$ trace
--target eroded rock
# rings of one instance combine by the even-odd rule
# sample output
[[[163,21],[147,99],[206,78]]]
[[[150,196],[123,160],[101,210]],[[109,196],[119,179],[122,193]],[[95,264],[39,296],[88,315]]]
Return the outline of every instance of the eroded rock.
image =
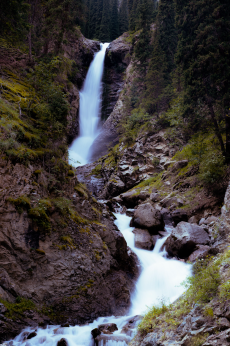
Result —
[[[186,223],[188,222],[180,222],[168,238],[165,243],[166,249],[168,253],[172,256],[176,256],[180,258],[188,258],[195,249],[197,245],[206,245],[210,242],[208,234],[203,229],[203,228],[197,225]]]
[[[148,250],[152,250],[153,248],[153,244],[152,237],[149,232],[148,230],[141,229],[135,228],[133,231],[134,235],[135,235],[134,239],[135,245],[135,247],[142,249]]]
[[[134,213],[134,216],[132,220],[132,225],[133,225],[140,228],[146,228],[150,230],[156,234],[158,230],[162,229],[162,219],[160,211],[156,209],[150,203],[146,203],[138,206]]]

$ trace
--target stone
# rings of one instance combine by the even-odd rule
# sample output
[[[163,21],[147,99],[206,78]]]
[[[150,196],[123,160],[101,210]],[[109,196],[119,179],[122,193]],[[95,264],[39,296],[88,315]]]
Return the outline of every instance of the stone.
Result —
[[[217,334],[213,334],[209,336],[205,342],[204,342],[202,346],[229,346],[230,340],[230,328],[222,332]]]
[[[178,170],[183,168],[187,166],[188,162],[188,160],[180,160],[182,161],[175,162],[171,169],[172,172],[176,172]]]
[[[148,250],[152,250],[153,248],[152,236],[150,234],[148,230],[135,228],[133,231],[134,235],[135,235],[134,238],[135,247],[138,248]]]
[[[100,332],[99,328],[95,328],[91,331],[91,335],[92,335],[94,339],[101,334],[101,330]]]
[[[3,314],[8,310],[4,305],[5,304],[0,303],[0,313]]]
[[[132,337],[133,333],[134,332],[136,327],[138,323],[142,318],[141,316],[137,315],[128,320],[126,324],[123,327],[121,331],[121,334],[126,334],[128,336]]]
[[[165,208],[164,207],[161,211],[162,219],[163,217],[164,226],[174,226],[174,222],[172,218],[171,214],[169,210]]]
[[[144,201],[148,198],[150,197],[150,193],[147,191],[141,191],[138,197],[140,199],[138,200]]]
[[[198,223],[199,220],[198,216],[195,215],[195,216],[190,217],[188,221],[190,223],[196,223],[194,224]]]
[[[146,228],[156,233],[158,230],[162,229],[162,219],[160,211],[154,208],[151,203],[146,203],[138,206],[134,213],[134,217],[132,219],[131,224],[136,227],[139,228]]]
[[[210,252],[211,247],[210,247],[206,245],[198,245],[195,251],[189,256],[188,261],[190,262],[194,262],[198,259],[201,259],[206,257]]]
[[[31,332],[27,337],[27,339],[31,339],[37,336],[37,334],[34,330],[34,332]],[[61,345],[60,344],[60,346],[61,346]]]
[[[132,208],[136,206],[138,202],[139,195],[136,189],[133,190],[129,191],[121,194],[120,197],[121,198],[124,205],[129,208]]]
[[[57,346],[68,346],[68,343],[66,339],[64,338],[61,339],[57,342]]]
[[[182,221],[177,226],[172,232],[168,238],[165,243],[166,249],[170,256],[176,256],[180,258],[188,258],[193,251],[195,250],[197,245],[205,245],[209,244],[209,237],[207,233],[203,229],[203,228],[197,225],[187,223]]]
[[[230,323],[227,318],[222,317],[224,318],[219,318],[217,322],[220,329],[221,330],[225,330],[229,328],[230,328]]]
[[[187,213],[181,210],[176,210],[172,212],[171,215],[173,220],[176,226],[179,222],[183,221],[187,222],[188,221],[188,217]]]
[[[160,201],[161,198],[159,194],[154,192],[155,193],[151,193],[150,198],[151,201],[156,202]]]
[[[98,326],[98,328],[100,332],[104,331],[108,331],[112,333],[117,330],[118,330],[117,325],[114,323],[104,323],[106,324],[102,324]]]

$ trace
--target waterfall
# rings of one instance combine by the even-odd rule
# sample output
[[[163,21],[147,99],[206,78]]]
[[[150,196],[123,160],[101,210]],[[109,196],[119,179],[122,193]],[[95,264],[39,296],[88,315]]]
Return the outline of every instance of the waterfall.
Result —
[[[91,335],[91,330],[95,328],[100,324],[105,323],[115,323],[119,329],[111,335],[105,335],[105,340],[101,340],[97,346],[126,346],[134,335],[126,335],[121,333],[123,327],[132,316],[136,315],[140,315],[146,312],[148,308],[154,305],[159,305],[162,299],[166,303],[172,303],[185,291],[181,284],[187,277],[191,275],[191,265],[181,262],[177,260],[169,259],[165,257],[166,252],[162,248],[167,236],[157,241],[153,251],[143,250],[135,248],[134,243],[134,237],[133,228],[129,226],[131,218],[124,214],[116,213],[116,219],[115,223],[122,233],[129,247],[135,252],[139,259],[142,267],[142,272],[136,284],[136,289],[132,296],[129,316],[115,317],[116,316],[106,317],[101,317],[89,324],[82,326],[72,326],[68,327],[52,326],[47,326],[47,329],[38,328],[36,332],[37,336],[29,340],[24,340],[25,331],[31,332],[35,329],[28,327],[12,341],[11,346],[38,346],[42,344],[42,346],[56,346],[58,341],[62,338],[66,339],[69,346],[94,346],[94,342]]]
[[[90,66],[82,89],[80,93],[80,100],[79,123],[79,135],[72,144],[69,149],[69,161],[71,165],[76,167],[87,164],[89,159],[90,149],[93,142],[99,133],[100,116],[101,106],[102,82],[102,78],[104,66],[104,61],[106,49],[110,43],[105,43],[101,45],[101,49],[95,56]]]

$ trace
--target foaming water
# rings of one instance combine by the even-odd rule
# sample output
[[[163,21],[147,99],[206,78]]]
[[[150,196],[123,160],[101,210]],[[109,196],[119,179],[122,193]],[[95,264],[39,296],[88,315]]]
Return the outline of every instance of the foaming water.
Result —
[[[123,214],[115,213],[116,219],[115,223],[122,233],[129,247],[135,252],[139,259],[142,267],[142,272],[136,284],[136,289],[132,296],[130,310],[127,316],[116,317],[114,316],[97,318],[94,322],[81,326],[62,327],[58,326],[49,326],[45,329],[39,328],[36,329],[37,336],[26,341],[25,332],[33,332],[35,328],[27,328],[13,340],[13,345],[18,346],[56,346],[58,341],[62,338],[66,339],[69,346],[93,346],[94,342],[91,335],[91,330],[98,327],[99,324],[106,323],[115,323],[119,329],[110,336],[112,340],[101,340],[97,346],[126,346],[134,335],[129,336],[121,334],[122,328],[133,315],[140,315],[146,312],[147,308],[153,305],[159,305],[162,299],[167,303],[175,301],[184,291],[181,284],[191,273],[191,265],[179,261],[165,258],[166,252],[163,247],[164,243],[168,236],[158,240],[153,251],[143,250],[135,248],[134,243],[134,237],[133,228],[129,226],[131,218]]]
[[[119,213],[115,215],[117,219],[115,223],[123,234],[127,242],[127,245],[135,252],[139,259],[142,267],[142,272],[136,284],[136,287],[131,299],[131,307],[129,313],[131,315],[139,315],[144,313],[148,307],[159,304],[162,300],[166,303],[171,303],[177,299],[184,292],[184,288],[181,284],[191,273],[191,265],[181,262],[177,260],[169,259],[165,257],[167,253],[164,249],[163,246],[168,236],[157,240],[156,244],[153,250],[149,251],[135,248],[134,243],[134,237],[133,228],[129,226],[131,218]]]
[[[101,91],[102,93],[101,83],[104,65],[104,60],[106,49],[110,43],[105,43],[101,45],[101,49],[95,56],[90,66],[82,89],[80,93],[80,100],[79,123],[79,135],[72,144],[69,149],[69,160],[70,164],[76,167],[79,166],[84,165],[88,163],[90,148],[93,142],[99,133],[100,114],[101,102]]]

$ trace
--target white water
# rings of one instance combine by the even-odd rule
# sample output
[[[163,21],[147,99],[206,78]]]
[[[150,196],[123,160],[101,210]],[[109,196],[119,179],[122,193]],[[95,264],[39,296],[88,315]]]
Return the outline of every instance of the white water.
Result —
[[[110,43],[101,44],[101,49],[95,56],[90,66],[82,89],[80,93],[80,100],[79,123],[79,135],[74,141],[69,149],[69,163],[75,167],[87,164],[89,160],[90,148],[93,142],[99,133],[100,114],[101,102],[101,94],[102,88],[101,84],[103,72],[104,64],[104,60],[106,49]]]
[[[120,333],[122,328],[127,322],[131,316],[143,314],[148,308],[155,304],[160,305],[162,300],[167,303],[172,302],[178,298],[184,291],[181,284],[191,273],[191,265],[175,260],[165,258],[165,250],[161,251],[167,236],[158,240],[153,251],[142,250],[134,247],[134,239],[133,228],[129,227],[130,218],[124,214],[116,213],[115,215],[117,219],[115,223],[123,234],[129,247],[137,254],[142,266],[142,271],[136,285],[136,289],[132,296],[132,300],[130,309],[129,316],[115,317],[100,317],[92,323],[82,326],[75,326],[63,328],[59,326],[48,326],[46,329],[38,328],[37,332],[37,336],[29,340],[23,340],[23,332],[12,341],[15,346],[56,346],[58,341],[64,337],[68,342],[68,346],[93,346],[93,340],[91,334],[91,330],[95,328],[100,324],[109,322],[117,324],[118,330],[112,334],[116,336],[125,335]],[[114,340],[110,340],[104,343],[101,341],[98,346],[126,346],[126,341],[122,340],[118,341]],[[33,332],[35,328],[28,328],[23,331]],[[130,337],[126,336],[126,340],[129,341]]]

